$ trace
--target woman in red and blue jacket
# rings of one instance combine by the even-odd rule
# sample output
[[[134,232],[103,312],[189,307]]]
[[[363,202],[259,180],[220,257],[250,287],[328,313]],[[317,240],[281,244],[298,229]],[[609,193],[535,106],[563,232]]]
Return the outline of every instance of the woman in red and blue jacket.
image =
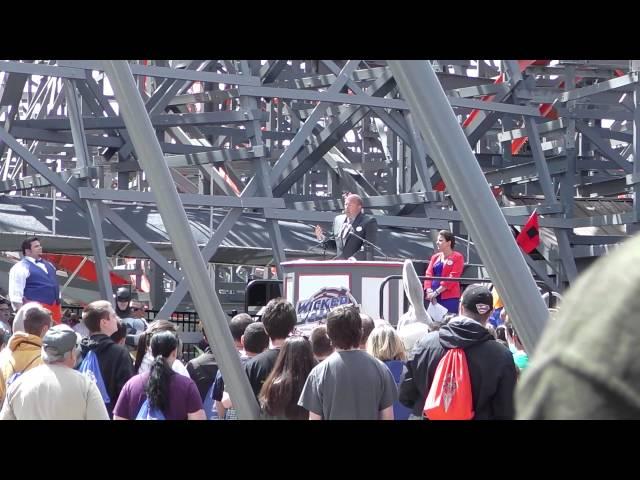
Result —
[[[441,230],[438,234],[437,245],[438,252],[432,256],[424,276],[460,278],[462,274],[464,266],[464,258],[462,254],[453,250],[455,243],[455,237],[449,230]],[[438,303],[445,307],[451,313],[458,313],[461,290],[459,282],[432,280],[427,279],[424,283],[425,293],[425,307],[428,307],[429,302]]]

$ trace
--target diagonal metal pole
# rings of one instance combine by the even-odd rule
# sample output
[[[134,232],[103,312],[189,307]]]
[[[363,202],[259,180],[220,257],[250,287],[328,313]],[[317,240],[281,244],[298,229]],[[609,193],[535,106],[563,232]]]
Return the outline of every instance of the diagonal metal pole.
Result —
[[[112,286],[104,242],[104,237],[102,227],[102,217],[96,204],[86,199],[86,209],[90,217],[89,230],[97,274],[99,290],[102,298],[114,304]],[[89,166],[89,156],[77,94],[71,79],[63,79],[66,95],[68,112],[78,167],[85,168]],[[82,184],[87,184],[87,180],[83,180]]]
[[[627,225],[627,232],[631,234],[640,230],[640,137],[640,84],[636,83],[633,86],[633,119],[632,130],[633,168],[632,175],[627,178],[627,183],[633,187],[633,191],[632,195],[633,201],[634,223]],[[638,71],[640,66],[639,60],[631,60],[630,71]]]
[[[213,340],[212,346],[239,415],[243,419],[258,419],[259,408],[241,363],[226,321],[226,315],[221,306],[216,293],[212,291],[204,260],[191,234],[186,214],[180,200],[150,120],[138,91],[129,66],[125,61],[103,61],[105,72],[110,80],[132,143],[139,156],[139,162],[144,169],[153,192],[156,192],[156,202],[164,223],[173,243],[175,253],[181,264],[189,283],[192,296],[207,336]]]
[[[417,125],[426,141],[431,147],[434,162],[446,183],[469,232],[476,241],[476,247],[494,283],[499,291],[528,352],[533,352],[548,318],[548,312],[524,259],[516,244],[505,219],[491,192],[462,129],[458,123],[452,108],[432,67],[427,61],[389,61],[397,83],[411,109]]]

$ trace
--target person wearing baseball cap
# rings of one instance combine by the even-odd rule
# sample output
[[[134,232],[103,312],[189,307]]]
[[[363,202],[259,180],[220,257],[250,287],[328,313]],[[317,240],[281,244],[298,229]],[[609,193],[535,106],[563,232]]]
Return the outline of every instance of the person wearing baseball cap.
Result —
[[[473,284],[466,288],[462,296],[461,302],[467,314],[470,312],[475,315],[479,315],[483,317],[483,325],[486,321],[484,317],[488,318],[493,308],[493,297],[488,288],[480,284]]]
[[[106,408],[96,384],[87,377],[74,369],[78,360],[80,336],[67,325],[61,324],[50,328],[42,339],[41,356],[44,363],[20,375],[8,388],[4,404],[0,413],[0,420],[109,420]]]
[[[423,408],[438,365],[448,350],[455,348],[462,348],[466,355],[471,385],[473,403],[474,419],[512,419],[514,415],[513,396],[517,378],[517,370],[511,353],[508,348],[497,342],[484,326],[492,311],[492,293],[484,286],[477,283],[466,288],[462,295],[460,305],[460,314],[438,330],[427,334],[415,344],[407,363],[405,371],[400,383],[399,401],[413,410],[413,416],[422,417]]]

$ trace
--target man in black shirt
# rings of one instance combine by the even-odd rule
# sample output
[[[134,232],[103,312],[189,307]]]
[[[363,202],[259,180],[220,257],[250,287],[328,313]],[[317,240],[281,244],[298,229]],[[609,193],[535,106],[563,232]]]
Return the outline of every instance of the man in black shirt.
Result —
[[[234,316],[230,321],[229,326],[235,346],[240,356],[241,361],[244,363],[247,357],[242,339],[244,335],[246,328],[254,322],[250,315],[245,313],[241,313]],[[203,402],[206,401],[205,396],[212,384],[214,384],[212,397],[216,402],[216,408],[220,419],[225,418],[225,410],[221,404],[223,393],[225,388],[221,370],[218,369],[216,373],[212,377],[203,396]],[[193,380],[195,376],[189,372]]]
[[[269,338],[262,322],[254,322],[247,326],[244,333],[241,338],[245,356],[241,357],[241,363],[244,365],[249,361],[264,351],[269,347]],[[216,401],[216,408],[220,419],[231,420],[237,420],[237,414],[232,405],[231,399],[225,400],[225,397],[229,396],[219,371],[213,386],[212,398]]]
[[[263,383],[272,370],[274,366],[282,345],[293,329],[297,321],[294,305],[283,298],[276,298],[271,300],[266,307],[262,318],[262,322],[269,337],[270,341],[269,348],[246,363],[245,368],[247,374],[253,391],[257,398]]]
[[[207,345],[204,352],[197,357],[189,361],[186,366],[188,372],[192,380],[196,383],[203,402],[205,401],[205,395],[209,390],[215,379],[218,371],[218,366],[214,355],[210,346],[207,341]],[[206,341],[206,336],[203,330],[203,334]]]

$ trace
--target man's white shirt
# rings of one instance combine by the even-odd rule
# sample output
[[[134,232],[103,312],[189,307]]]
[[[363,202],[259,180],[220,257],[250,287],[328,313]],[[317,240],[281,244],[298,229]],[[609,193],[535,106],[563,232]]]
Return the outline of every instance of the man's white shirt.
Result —
[[[8,293],[10,301],[14,304],[23,304],[23,294],[27,279],[30,274],[27,264],[26,266],[21,260],[11,268],[9,274],[9,284]],[[40,268],[46,273],[48,274],[47,268],[43,262],[37,264],[36,260],[28,256],[24,256],[23,260],[29,261]]]

